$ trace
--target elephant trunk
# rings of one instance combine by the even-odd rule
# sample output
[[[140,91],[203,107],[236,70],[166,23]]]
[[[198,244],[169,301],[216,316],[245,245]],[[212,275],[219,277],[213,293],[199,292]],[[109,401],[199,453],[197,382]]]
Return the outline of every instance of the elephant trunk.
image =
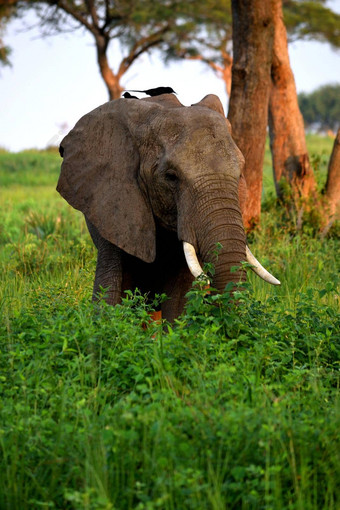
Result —
[[[203,262],[208,263],[212,263],[214,267],[214,273],[211,284],[219,292],[223,292],[226,285],[230,282],[244,281],[246,277],[246,273],[241,267],[241,261],[244,261],[246,257],[246,240],[243,226],[241,220],[239,226],[236,222],[228,223],[221,218],[219,214],[215,214],[214,222],[220,223],[219,227],[214,229],[209,235],[198,241],[198,248],[200,256]],[[240,268],[232,272],[234,266]]]
[[[214,178],[197,180],[191,198],[195,197],[191,202],[194,214],[190,216],[196,218],[188,234],[181,234],[182,239],[194,245],[198,256],[202,263],[213,263],[215,270],[211,285],[222,293],[229,282],[237,282],[246,278],[245,271],[240,268],[235,272],[231,272],[232,266],[240,266],[241,261],[246,260],[246,240],[238,198],[237,179],[231,179],[226,186],[225,177],[218,179],[215,174]]]
[[[226,184],[225,178],[220,180],[215,176],[210,179],[202,178],[197,180],[185,202],[183,217],[184,221],[179,226],[179,235],[184,243],[184,251],[188,266],[194,277],[199,276],[203,271],[201,264],[212,263],[215,269],[214,276],[211,285],[221,293],[229,282],[235,282],[244,281],[246,276],[245,271],[240,266],[242,261],[247,261],[253,271],[265,281],[273,285],[280,285],[280,281],[268,272],[253,255],[246,244],[246,240],[239,203],[237,181],[231,177]],[[187,218],[195,219],[190,223]],[[231,271],[235,266],[240,269]],[[201,262],[197,259],[197,255]]]

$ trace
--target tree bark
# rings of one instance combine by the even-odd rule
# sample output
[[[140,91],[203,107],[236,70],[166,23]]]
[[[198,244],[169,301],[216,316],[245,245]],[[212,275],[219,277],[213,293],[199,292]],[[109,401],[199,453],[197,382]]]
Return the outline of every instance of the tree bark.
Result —
[[[248,190],[248,196],[242,212],[245,227],[250,228],[259,222],[261,209],[262,179],[266,132],[268,121],[268,108],[271,80],[270,74],[272,55],[274,29],[272,15],[272,0],[232,0],[233,32],[233,45],[234,51],[232,73],[232,84],[228,118],[231,122],[233,137],[245,158],[245,166],[244,173]]]
[[[231,55],[225,50],[223,50],[222,53],[223,62],[223,66],[221,66],[221,72],[222,78],[225,84],[226,90],[228,97],[230,97],[231,93],[232,71],[232,64],[233,60]]]
[[[328,205],[329,209],[328,213],[330,221],[340,218],[340,129],[338,129],[329,163],[327,180],[325,188],[325,195]]]
[[[274,34],[273,52],[271,73],[272,79],[269,107],[269,131],[272,156],[274,179],[277,195],[283,199],[283,189],[281,180],[284,179],[290,184],[296,205],[299,197],[308,197],[315,194],[316,188],[316,183],[313,171],[310,165],[306,144],[303,118],[299,108],[294,77],[290,65],[286,29],[283,21],[282,0],[272,0],[273,4]]]

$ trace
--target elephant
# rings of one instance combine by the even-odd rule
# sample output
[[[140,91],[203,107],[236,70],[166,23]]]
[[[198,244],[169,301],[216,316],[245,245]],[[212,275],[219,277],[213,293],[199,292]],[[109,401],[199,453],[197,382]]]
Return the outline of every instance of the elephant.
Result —
[[[118,99],[107,102],[82,117],[60,144],[60,152],[63,158],[57,190],[69,204],[83,213],[92,239],[97,249],[97,263],[93,291],[93,300],[97,299],[101,288],[106,289],[106,301],[113,305],[119,304],[127,289],[137,289],[150,295],[165,293],[169,298],[161,305],[163,318],[171,322],[183,312],[186,295],[194,279],[203,273],[202,263],[213,262],[215,269],[210,285],[221,293],[229,282],[245,281],[245,273],[240,262],[248,260],[259,275],[271,283],[278,284],[278,280],[269,274],[252,255],[247,245],[240,204],[246,199],[244,178],[242,173],[244,158],[233,140],[229,123],[224,115],[222,104],[217,96],[210,94],[197,103],[187,107],[181,104],[173,93],[140,99]],[[239,266],[239,270],[231,272],[232,266]],[[216,244],[221,248],[216,258]]]

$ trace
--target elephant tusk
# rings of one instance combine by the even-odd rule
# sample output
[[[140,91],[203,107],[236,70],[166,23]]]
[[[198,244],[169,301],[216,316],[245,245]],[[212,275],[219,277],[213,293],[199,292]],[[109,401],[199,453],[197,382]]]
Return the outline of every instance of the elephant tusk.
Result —
[[[197,258],[196,252],[194,246],[189,243],[184,241],[183,244],[184,253],[187,264],[190,271],[192,275],[196,278],[200,276],[206,276],[204,273],[202,268]]]
[[[281,282],[268,272],[259,262],[254,256],[251,252],[248,246],[246,244],[246,259],[248,263],[252,266],[252,270],[265,281],[273,285],[279,285],[282,283]]]

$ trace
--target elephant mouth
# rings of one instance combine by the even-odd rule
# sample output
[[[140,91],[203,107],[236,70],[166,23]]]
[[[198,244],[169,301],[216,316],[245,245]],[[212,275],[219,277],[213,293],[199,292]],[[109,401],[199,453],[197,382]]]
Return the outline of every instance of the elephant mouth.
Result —
[[[195,249],[193,245],[189,243],[184,241],[183,244],[184,253],[187,265],[192,275],[196,278],[201,276],[206,278],[208,284],[209,284],[209,280],[207,276],[204,272],[199,262]],[[246,261],[251,265],[251,269],[261,278],[268,283],[274,285],[280,285],[281,282],[268,272],[260,263],[255,257],[252,253],[246,244]]]

